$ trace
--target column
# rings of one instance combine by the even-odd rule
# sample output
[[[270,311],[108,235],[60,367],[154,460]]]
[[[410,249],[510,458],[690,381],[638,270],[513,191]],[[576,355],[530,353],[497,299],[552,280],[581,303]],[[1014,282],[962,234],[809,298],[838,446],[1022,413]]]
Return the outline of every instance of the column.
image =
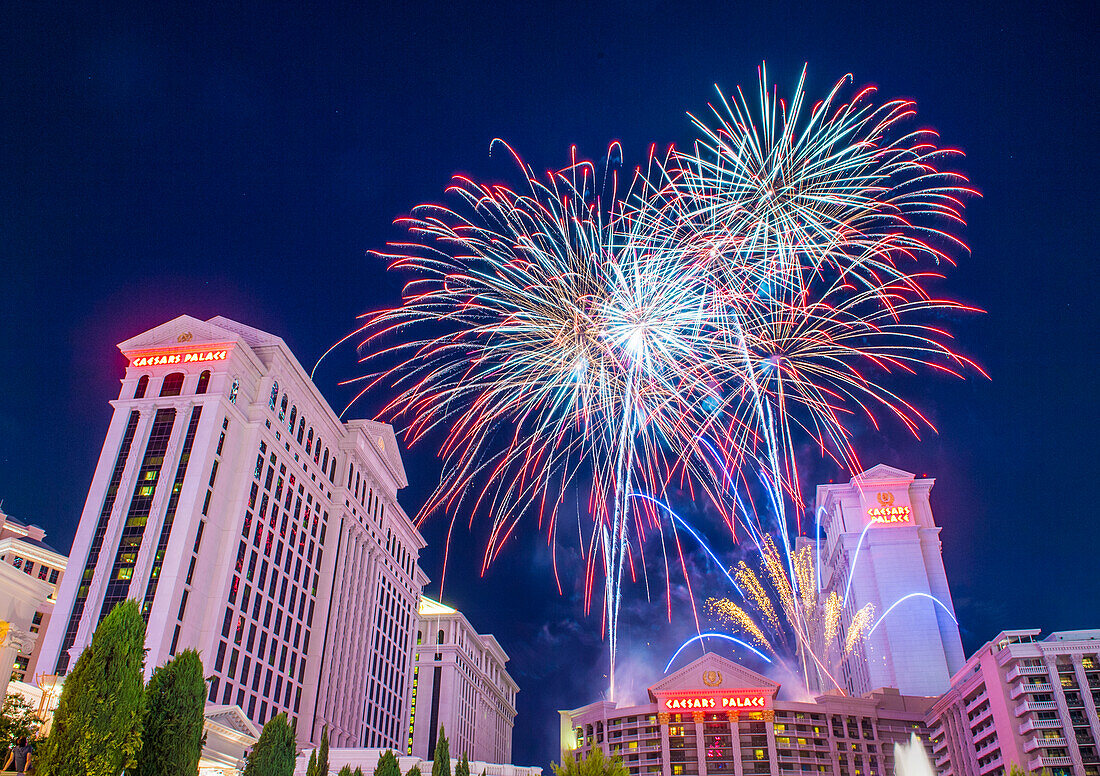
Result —
[[[744,772],[741,749],[739,723],[739,712],[735,710],[726,712],[731,731],[731,744],[733,748],[734,766],[734,774],[741,776]]]

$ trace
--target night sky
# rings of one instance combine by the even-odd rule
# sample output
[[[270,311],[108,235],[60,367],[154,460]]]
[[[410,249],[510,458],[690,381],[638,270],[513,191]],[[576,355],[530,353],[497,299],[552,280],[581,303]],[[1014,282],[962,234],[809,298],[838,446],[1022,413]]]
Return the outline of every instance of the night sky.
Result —
[[[397,302],[401,283],[366,253],[399,235],[390,222],[421,201],[438,201],[453,172],[507,179],[510,167],[488,153],[492,138],[506,138],[537,170],[565,165],[570,144],[595,157],[618,138],[628,161],[640,162],[649,143],[683,143],[692,137],[685,111],[704,111],[715,84],[753,88],[761,60],[787,89],[808,61],[812,97],[849,71],[888,97],[916,98],[922,122],[968,155],[960,165],[984,196],[970,203],[965,237],[972,250],[946,284],[952,295],[989,311],[949,323],[960,347],[990,373],[962,382],[924,375],[903,387],[940,430],[916,442],[897,424],[859,435],[858,449],[868,466],[879,461],[937,478],[933,502],[967,654],[1003,628],[1100,628],[1100,576],[1096,572],[1096,405],[1097,113],[1096,25],[1085,4],[1000,2],[983,9],[960,1],[887,4],[673,3],[643,0],[635,3],[337,4],[72,3],[7,2],[0,11],[0,271],[4,293],[0,327],[0,498],[7,513],[44,526],[50,542],[66,551],[73,536],[125,365],[115,344],[179,314],[229,317],[282,336],[306,367],[355,325],[356,314]],[[456,532],[444,597],[503,644],[520,687],[514,761],[545,766],[557,754],[557,710],[595,701],[605,684],[598,614],[581,614],[575,541],[559,550],[566,594],[555,591],[545,539],[528,526],[482,579],[478,572],[484,523]],[[695,629],[687,617],[666,622],[663,601],[634,586],[623,615],[624,665],[639,689],[657,677],[674,648]],[[400,501],[414,515],[440,471],[430,448],[406,454],[410,482]],[[341,409],[351,394],[337,383],[360,372],[350,347],[324,362],[316,382],[333,405]],[[438,582],[445,523],[426,525],[423,569]],[[712,569],[693,555],[697,593],[722,591]],[[826,463],[807,458],[808,484],[847,477]],[[385,396],[373,396],[350,415],[372,415]],[[733,560],[715,525],[703,528]]]

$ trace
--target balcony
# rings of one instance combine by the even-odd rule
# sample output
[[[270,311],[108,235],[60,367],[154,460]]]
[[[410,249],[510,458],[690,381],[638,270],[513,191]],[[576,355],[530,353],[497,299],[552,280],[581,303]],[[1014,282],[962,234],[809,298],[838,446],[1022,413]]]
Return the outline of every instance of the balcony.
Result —
[[[1037,684],[1031,684],[1021,683],[1013,685],[1010,690],[1010,698],[1015,699],[1022,694],[1037,692],[1053,692],[1053,687],[1050,683],[1045,682]]]
[[[1025,701],[1015,707],[1014,714],[1018,717],[1029,711],[1040,711],[1057,710],[1057,704],[1052,701]]]
[[[1048,672],[1045,666],[1031,666],[1018,664],[1008,673],[1006,678],[1009,683],[1020,676],[1039,675],[1044,675]]]
[[[998,767],[1003,766],[1003,761],[999,751],[988,764],[980,767],[979,773],[984,774]]]
[[[969,714],[970,712],[984,701],[988,699],[988,694],[983,690],[973,700],[966,704],[965,709],[965,713]]]
[[[1038,770],[1045,767],[1056,766],[1065,766],[1072,765],[1072,759],[1069,757],[1054,757],[1040,756],[1029,761],[1028,766],[1030,770]]]
[[[1017,729],[1022,736],[1034,730],[1038,729],[1061,728],[1063,722],[1059,719],[1048,720],[1029,718]]]
[[[1055,738],[1031,738],[1026,741],[1023,748],[1025,752],[1031,752],[1040,747],[1062,747],[1067,746],[1067,739],[1063,737],[1057,737]]]

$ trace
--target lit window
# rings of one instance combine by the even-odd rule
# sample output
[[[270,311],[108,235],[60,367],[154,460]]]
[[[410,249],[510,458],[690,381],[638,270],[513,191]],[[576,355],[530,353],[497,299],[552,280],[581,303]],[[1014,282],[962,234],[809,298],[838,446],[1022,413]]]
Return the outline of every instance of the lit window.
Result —
[[[134,398],[139,399],[144,398],[149,382],[149,375],[143,375],[139,380],[136,388]]]
[[[288,403],[288,396],[284,394],[281,401],[279,415],[279,419],[281,423],[284,420],[286,415]]]
[[[161,397],[166,397],[177,396],[181,393],[184,380],[184,376],[182,372],[169,373],[164,377],[160,394]]]
[[[229,398],[230,402],[235,404],[237,399],[240,383],[239,379],[235,377],[232,383],[231,388],[229,394]]]
[[[296,406],[292,406],[288,419],[288,432],[293,434],[296,420],[297,420],[297,410]]]
[[[211,375],[210,370],[204,370],[199,377],[196,389],[196,394],[200,395],[206,393],[208,388]]]
[[[273,411],[276,409],[278,398],[279,386],[277,381],[274,381],[272,385],[269,401],[269,409]]]

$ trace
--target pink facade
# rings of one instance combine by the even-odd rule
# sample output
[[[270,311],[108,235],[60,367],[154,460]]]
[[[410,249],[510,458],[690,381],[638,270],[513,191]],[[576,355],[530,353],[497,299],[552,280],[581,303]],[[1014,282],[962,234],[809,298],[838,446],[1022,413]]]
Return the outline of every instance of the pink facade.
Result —
[[[188,646],[200,651],[210,683],[209,704],[238,706],[257,727],[279,712],[288,713],[304,746],[319,740],[322,726],[329,725],[334,745],[400,746],[407,730],[406,698],[411,680],[411,642],[423,574],[415,564],[424,542],[397,502],[396,493],[407,483],[392,428],[369,421],[340,422],[282,339],[220,317],[205,322],[183,315],[119,345],[128,365],[79,525],[54,617],[44,639],[42,660],[60,675],[69,671],[99,622],[119,600],[136,599],[147,620],[147,672]]]
[[[38,664],[43,641],[42,634],[46,631],[53,612],[58,590],[66,568],[67,558],[45,542],[45,531],[34,524],[25,525],[0,510],[0,562],[6,563],[21,571],[28,577],[50,585],[51,591],[47,599],[36,610],[28,627],[28,632],[35,646],[19,652],[14,661],[11,680],[34,683],[36,676],[51,673],[53,669],[41,670]]]
[[[951,676],[962,667],[965,658],[941,553],[940,530],[933,518],[929,497],[934,481],[881,464],[853,477],[849,483],[821,485],[817,487],[817,513],[825,535],[820,541],[822,584],[826,594],[835,591],[846,601],[840,633],[844,634],[855,613],[866,604],[873,604],[878,625],[841,664],[837,681],[855,696],[879,687],[896,687],[903,695],[938,696],[949,688]]]
[[[834,776],[891,776],[894,772],[894,744],[907,742],[913,733],[928,741],[923,719],[932,699],[907,697],[893,690],[881,690],[856,698],[828,692],[809,703],[779,699],[780,685],[719,655],[708,654],[650,686],[648,704],[623,707],[611,702],[599,702],[561,714],[562,756],[585,757],[597,746],[607,754],[621,755],[632,776],[657,773],[663,776],[705,776],[717,774],[830,774]]]
[[[1005,631],[978,650],[952,679],[951,688],[932,706],[926,720],[932,732],[935,763],[941,776],[1003,776],[1015,765],[1028,770],[1046,769],[1054,776],[1097,776],[1100,772],[1100,630],[1058,632],[1040,640],[1038,630]]]

